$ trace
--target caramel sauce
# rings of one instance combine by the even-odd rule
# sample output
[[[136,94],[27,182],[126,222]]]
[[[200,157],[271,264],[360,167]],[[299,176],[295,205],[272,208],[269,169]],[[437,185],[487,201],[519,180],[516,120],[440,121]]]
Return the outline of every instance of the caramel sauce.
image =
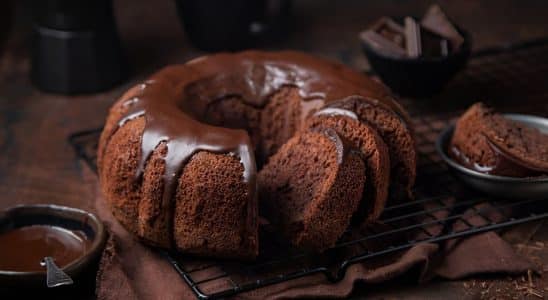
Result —
[[[33,225],[14,229],[0,234],[0,270],[5,271],[32,272],[45,272],[45,268],[41,266],[40,262],[47,256],[51,256],[59,267],[64,267],[85,254],[89,249],[91,245],[91,241],[80,231],[73,231],[59,227],[44,225]]]

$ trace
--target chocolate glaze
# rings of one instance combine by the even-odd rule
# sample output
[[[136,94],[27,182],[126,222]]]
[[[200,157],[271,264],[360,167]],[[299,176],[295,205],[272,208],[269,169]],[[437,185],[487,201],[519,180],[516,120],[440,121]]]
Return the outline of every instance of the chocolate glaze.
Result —
[[[329,108],[340,109],[344,110],[349,111],[355,114],[353,109],[356,109],[355,104],[351,104],[354,106],[351,111],[347,108],[349,103],[359,103],[365,107],[371,106],[378,107],[385,109],[387,113],[389,113],[401,120],[401,124],[413,134],[413,128],[408,126],[411,122],[410,118],[405,111],[403,111],[395,101],[385,101],[387,100],[381,101],[376,98],[366,96],[358,95],[353,95],[340,100],[334,101],[329,102],[325,104],[324,108]],[[396,106],[389,104],[392,102],[397,105]],[[396,109],[397,106],[400,109]]]
[[[248,194],[253,200],[255,196],[255,162],[253,150],[249,137],[244,130],[231,129],[211,126],[196,120],[179,108],[178,97],[169,82],[152,79],[140,85],[134,96],[122,103],[130,107],[118,123],[119,127],[130,120],[141,116],[145,117],[146,123],[141,142],[141,159],[135,176],[138,180],[143,174],[148,158],[160,143],[165,142],[168,149],[165,157],[164,190],[159,212],[170,211],[173,204],[171,200],[175,191],[180,173],[184,165],[192,155],[199,151],[209,151],[215,153],[232,153],[240,159],[244,168],[243,178],[248,188]]]
[[[450,156],[462,165],[468,168],[476,171],[482,173],[494,175],[516,177],[529,177],[541,175],[543,170],[536,168],[536,167],[515,158],[510,155],[491,141],[490,141],[488,137],[484,135],[495,158],[495,162],[490,165],[483,165],[479,164],[460,151],[455,145],[450,145],[449,150]]]
[[[274,53],[249,51],[236,54],[220,54],[193,60],[184,65],[169,66],[152,76],[150,80],[130,90],[121,100],[123,106],[128,109],[118,121],[118,126],[122,126],[127,121],[144,116],[146,121],[145,129],[142,135],[141,158],[136,178],[141,177],[148,159],[154,150],[160,143],[165,142],[168,149],[165,159],[164,190],[161,207],[169,209],[181,170],[192,155],[201,150],[217,153],[230,153],[240,158],[244,168],[243,178],[247,185],[250,199],[248,215],[250,224],[256,224],[256,216],[251,216],[256,206],[255,187],[256,168],[252,145],[246,131],[212,126],[201,122],[209,105],[224,98],[236,96],[246,103],[255,107],[264,107],[272,94],[284,86],[297,87],[302,100],[303,118],[319,107],[352,96],[359,96],[372,103],[387,106],[405,118],[405,112],[392,98],[388,90],[359,73],[353,71],[339,64],[329,62],[296,52],[282,52]],[[107,136],[107,143],[116,130],[115,127]]]
[[[45,268],[39,264],[45,256],[51,256],[59,267],[64,267],[78,258],[84,255],[91,245],[91,243],[82,232],[73,231],[58,227],[43,225],[34,225],[14,229],[0,234],[0,270],[8,271],[29,272],[45,272]]]
[[[353,119],[358,120],[358,117],[355,112],[345,109],[333,107],[325,107],[320,110],[313,115],[320,116],[320,115],[333,116],[341,116],[348,117]]]
[[[368,99],[373,102],[388,106],[398,114],[406,115],[403,109],[396,103],[388,90],[381,85],[361,74],[342,65],[317,58],[297,52],[286,51],[273,53],[254,51],[249,51],[235,54],[220,54],[194,60],[184,65],[170,66],[160,71],[154,77],[162,77],[173,82],[182,93],[181,103],[187,103],[186,112],[202,118],[206,106],[213,102],[226,97],[235,96],[239,97],[247,104],[260,108],[266,105],[271,95],[284,86],[293,86],[297,88],[304,103],[316,100],[325,103],[341,100],[354,95],[358,95]]]

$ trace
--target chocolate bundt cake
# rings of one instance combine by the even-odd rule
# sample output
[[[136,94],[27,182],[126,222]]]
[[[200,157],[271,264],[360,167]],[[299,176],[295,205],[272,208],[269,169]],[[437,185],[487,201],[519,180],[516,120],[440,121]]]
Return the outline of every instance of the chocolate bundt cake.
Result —
[[[537,129],[507,118],[481,103],[475,103],[457,121],[455,129],[449,148],[449,153],[456,161],[469,168],[484,173],[504,176],[521,177],[536,176],[548,173],[548,135],[542,133]]]
[[[258,174],[258,180],[261,199],[261,211],[265,212],[265,217],[294,245],[301,248],[319,251],[332,247],[348,226],[354,213],[357,209],[360,202],[364,185],[366,178],[365,165],[359,154],[353,150],[352,145],[345,141],[332,129],[315,131],[304,131],[294,136],[281,147]]]
[[[310,203],[331,203],[347,198],[346,215],[369,221],[377,218],[386,202],[387,187],[391,182],[409,192],[415,177],[415,150],[407,115],[384,86],[342,65],[296,52],[271,52],[248,51],[234,54],[220,54],[199,58],[182,65],[166,67],[141,84],[130,89],[112,106],[99,142],[98,167],[102,191],[115,217],[132,233],[149,244],[199,255],[236,258],[252,258],[258,254],[258,199],[256,173],[266,162],[270,169],[276,160],[271,155],[286,156],[289,148],[299,152],[306,148],[296,145],[284,146],[289,140],[307,142],[316,147],[325,146],[325,150],[317,150],[318,155],[326,155],[325,162],[333,162],[335,142],[325,137],[339,136],[355,148],[344,160],[344,164],[324,170],[325,177],[313,184],[323,187],[308,197]],[[307,246],[306,236],[315,231],[311,222],[300,238],[294,240],[297,244]],[[313,216],[313,206],[306,206],[302,216]],[[269,190],[269,181],[261,181],[261,190]],[[340,191],[334,199],[325,196],[335,190]],[[329,246],[337,238],[333,237],[321,245]],[[270,220],[278,224],[289,224],[284,220]],[[359,169],[363,176],[353,175]],[[286,165],[297,166],[299,161]],[[272,182],[280,182],[278,178],[272,178]],[[327,136],[326,131],[336,133]],[[357,193],[359,201],[353,201]],[[331,115],[337,110],[340,115]]]

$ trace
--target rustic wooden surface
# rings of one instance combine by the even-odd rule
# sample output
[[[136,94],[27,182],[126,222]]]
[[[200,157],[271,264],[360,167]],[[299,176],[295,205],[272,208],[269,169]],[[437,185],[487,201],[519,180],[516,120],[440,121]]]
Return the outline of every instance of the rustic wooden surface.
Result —
[[[16,24],[11,31],[0,61],[0,209],[23,203],[53,203],[93,210],[91,189],[94,183],[85,178],[83,166],[76,158],[66,139],[71,132],[101,126],[109,106],[115,98],[131,85],[164,64],[181,62],[203,54],[192,47],[186,39],[175,12],[173,0],[144,1],[119,0],[115,1],[115,12],[122,40],[133,69],[132,76],[124,83],[106,92],[88,95],[68,96],[44,93],[34,88],[29,81],[29,1],[18,2],[16,6]],[[298,49],[338,59],[361,70],[368,68],[356,38],[359,31],[382,15],[420,15],[432,1],[354,1],[304,0],[295,2],[295,20],[287,37],[277,42],[263,45],[268,49]],[[532,1],[493,0],[489,1],[440,1],[445,10],[458,23],[472,34],[475,49],[539,37],[548,36],[548,5],[542,0]],[[508,278],[504,277],[473,278],[467,281],[439,282],[417,285],[404,282],[387,284],[380,287],[359,287],[356,298],[446,299],[539,298],[521,287],[530,285],[527,277]],[[518,250],[538,264],[541,270],[548,268],[548,248],[543,245],[548,242],[548,226],[533,224],[516,229],[507,236]],[[532,276],[531,282],[536,292],[548,295],[546,276]],[[82,297],[91,297],[92,289],[82,289]]]

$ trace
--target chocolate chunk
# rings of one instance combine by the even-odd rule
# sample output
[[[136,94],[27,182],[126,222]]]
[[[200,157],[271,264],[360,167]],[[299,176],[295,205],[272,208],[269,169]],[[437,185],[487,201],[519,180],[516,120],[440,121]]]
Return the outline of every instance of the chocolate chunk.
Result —
[[[378,21],[369,29],[359,34],[362,41],[366,43],[378,51],[385,54],[396,57],[402,57],[407,55],[404,47],[405,43],[404,28],[400,25],[390,19],[384,17]]]
[[[449,44],[448,40],[433,32],[425,28],[421,27],[421,47],[422,53],[420,54],[424,57],[441,57],[446,56],[450,53],[451,49],[450,42]]]
[[[403,26],[386,17],[383,17],[373,25],[371,29],[387,39],[393,42],[399,46],[403,49],[405,46],[405,38],[404,34],[405,34]]]
[[[388,39],[376,32],[372,30],[366,30],[360,34],[361,40],[366,43],[377,51],[391,56],[398,57],[402,57],[406,56],[406,51],[401,47],[397,44]]]
[[[433,5],[429,7],[426,13],[423,17],[421,21],[421,25],[429,30],[438,34],[447,40],[451,41],[451,47],[458,50],[465,40],[438,5]]]
[[[362,41],[379,52],[399,58],[406,57],[412,58],[427,57],[445,57],[463,45],[464,38],[437,5],[432,5],[419,23],[414,17],[405,17],[403,26],[389,18],[383,17],[367,30],[359,34]]]
[[[448,40],[444,39],[442,39],[440,43],[441,51],[442,56],[446,56],[449,55],[450,51],[450,45]]]
[[[410,17],[405,17],[404,21],[405,23],[405,31],[406,45],[407,55],[412,58],[416,58],[421,56],[422,52],[421,45],[421,38],[420,27],[414,19]]]

